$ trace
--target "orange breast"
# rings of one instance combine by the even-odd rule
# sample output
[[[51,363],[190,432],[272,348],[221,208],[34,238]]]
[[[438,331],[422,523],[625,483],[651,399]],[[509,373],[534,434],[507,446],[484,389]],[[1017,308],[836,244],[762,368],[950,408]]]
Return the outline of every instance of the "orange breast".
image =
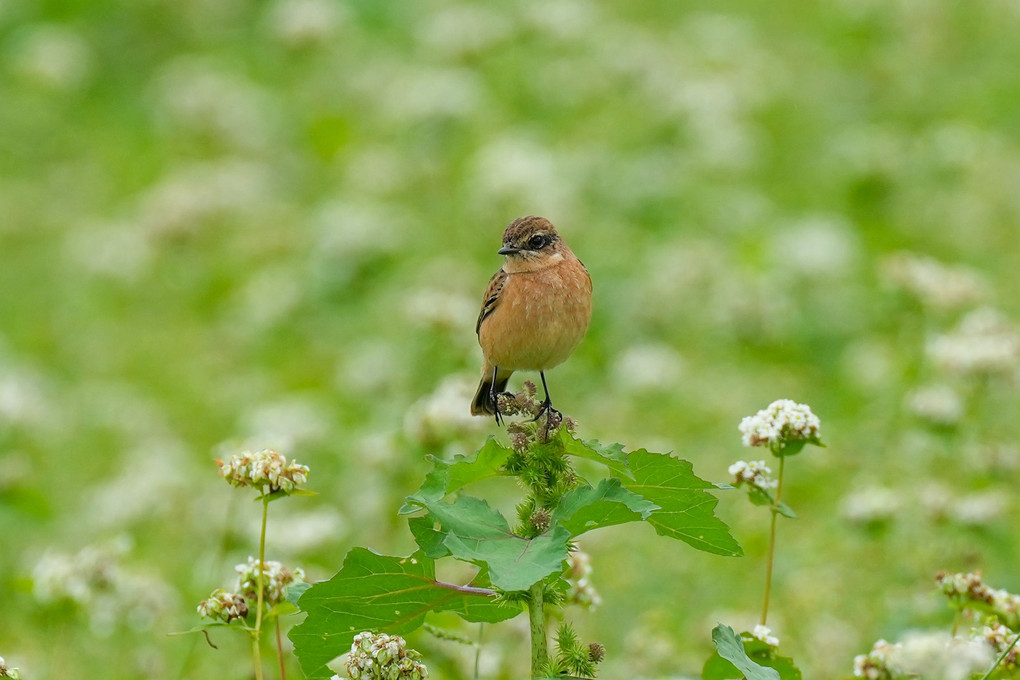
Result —
[[[536,271],[510,274],[501,292],[499,303],[491,315],[484,320],[479,330],[479,341],[488,364],[507,370],[548,370],[561,363],[572,353],[587,331],[591,313],[591,281],[583,266],[573,257],[560,264]]]

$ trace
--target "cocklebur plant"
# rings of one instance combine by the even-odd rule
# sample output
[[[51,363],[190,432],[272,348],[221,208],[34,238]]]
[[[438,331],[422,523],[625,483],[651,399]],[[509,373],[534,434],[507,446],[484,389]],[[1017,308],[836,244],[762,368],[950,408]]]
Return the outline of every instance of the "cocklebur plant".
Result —
[[[796,518],[795,512],[782,500],[783,484],[786,458],[801,452],[806,445],[824,446],[820,438],[820,421],[807,404],[800,404],[788,399],[781,399],[741,421],[739,428],[745,446],[767,448],[779,461],[778,478],[772,479],[772,470],[764,460],[735,462],[727,469],[733,477],[733,485],[747,489],[749,501],[755,505],[769,507],[771,514],[766,576],[761,621],[751,632],[745,632],[738,636],[730,627],[721,624],[714,629],[712,636],[717,650],[705,664],[702,676],[704,680],[718,680],[746,677],[750,680],[800,680],[801,674],[791,659],[778,654],[779,640],[766,625],[769,610],[775,553],[777,516]]]
[[[724,523],[714,515],[716,485],[694,476],[691,463],[666,454],[582,440],[575,436],[576,422],[555,412],[540,415],[533,384],[518,393],[499,397],[501,413],[532,418],[507,424],[509,445],[490,437],[476,453],[447,460],[432,458],[433,469],[400,509],[418,546],[411,556],[384,556],[362,547],[349,550],[338,573],[291,598],[307,616],[289,635],[306,676],[313,679],[331,677],[330,664],[347,651],[358,633],[405,635],[427,625],[428,617],[451,611],[467,622],[495,624],[528,612],[531,638],[531,678],[591,677],[607,651],[597,642],[579,642],[568,623],[560,627],[556,649],[550,655],[547,627],[548,615],[567,605],[572,582],[579,587],[585,568],[569,558],[578,538],[589,531],[630,522],[647,522],[660,535],[679,540],[699,550],[729,557],[743,553]],[[470,485],[494,478],[506,479],[524,490],[513,521],[467,490]],[[457,584],[436,579],[436,563],[451,559],[475,566],[473,577]],[[577,458],[598,463],[607,473],[599,479],[586,479],[573,467]]]
[[[247,632],[251,640],[256,679],[262,680],[261,646],[263,623],[275,619],[277,651],[281,659],[281,675],[283,671],[282,659],[283,653],[278,617],[295,611],[295,607],[284,598],[289,587],[304,586],[304,572],[299,568],[287,568],[278,562],[265,560],[265,552],[269,502],[293,495],[312,495],[302,487],[308,479],[309,468],[273,450],[265,449],[256,452],[245,451],[226,461],[217,461],[220,475],[234,487],[255,489],[259,494],[255,500],[261,503],[261,525],[258,558],[249,557],[246,563],[236,565],[237,579],[233,590],[216,589],[197,606],[198,615],[213,621],[193,630],[208,633],[209,629],[222,626],[233,627]]]

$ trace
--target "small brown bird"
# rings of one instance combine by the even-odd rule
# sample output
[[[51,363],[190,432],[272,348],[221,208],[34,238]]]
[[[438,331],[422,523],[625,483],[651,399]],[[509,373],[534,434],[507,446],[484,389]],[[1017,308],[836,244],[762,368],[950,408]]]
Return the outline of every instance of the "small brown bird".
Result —
[[[514,220],[505,230],[499,254],[506,256],[503,267],[490,279],[475,328],[484,357],[481,381],[471,406],[472,415],[494,415],[498,425],[501,418],[496,404],[498,395],[504,391],[512,373],[519,370],[540,371],[545,397],[539,416],[547,411],[553,411],[544,373],[566,360],[582,339],[590,322],[592,286],[589,274],[547,219],[535,216],[526,216]]]

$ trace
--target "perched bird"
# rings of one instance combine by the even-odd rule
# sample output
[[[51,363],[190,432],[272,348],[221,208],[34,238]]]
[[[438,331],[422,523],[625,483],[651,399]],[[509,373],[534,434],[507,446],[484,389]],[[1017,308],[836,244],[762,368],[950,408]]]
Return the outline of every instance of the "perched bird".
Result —
[[[592,286],[589,274],[547,219],[535,216],[525,216],[515,220],[506,228],[499,253],[505,256],[504,266],[490,279],[475,328],[484,358],[481,381],[471,406],[472,415],[494,415],[499,425],[498,395],[504,391],[512,373],[521,370],[540,371],[545,398],[537,418],[547,411],[553,411],[544,372],[564,362],[583,338],[590,320]]]

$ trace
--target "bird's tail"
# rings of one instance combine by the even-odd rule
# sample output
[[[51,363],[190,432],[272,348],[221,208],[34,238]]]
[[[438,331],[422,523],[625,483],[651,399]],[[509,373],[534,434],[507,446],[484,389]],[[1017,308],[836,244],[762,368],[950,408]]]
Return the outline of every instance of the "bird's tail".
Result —
[[[493,390],[493,380],[490,372],[488,376],[482,378],[471,405],[470,413],[476,416],[491,415],[495,415],[495,405],[490,397]],[[497,395],[505,390],[511,374],[503,376],[497,375],[497,379],[495,385],[495,392]]]

